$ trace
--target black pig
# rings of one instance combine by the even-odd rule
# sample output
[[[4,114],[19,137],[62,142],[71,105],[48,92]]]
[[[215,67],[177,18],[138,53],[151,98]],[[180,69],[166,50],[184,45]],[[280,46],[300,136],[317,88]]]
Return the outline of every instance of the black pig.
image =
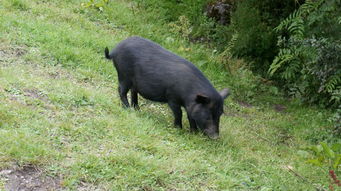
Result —
[[[118,74],[120,99],[125,107],[129,107],[129,103],[127,99],[127,92],[131,89],[131,105],[138,109],[138,94],[149,100],[168,103],[175,117],[174,125],[182,128],[182,113],[181,106],[186,109],[191,131],[195,131],[199,128],[212,139],[217,139],[219,136],[219,121],[220,117],[223,112],[223,101],[229,94],[229,89],[224,89],[219,94],[202,73],[200,70],[195,67],[192,63],[177,55],[163,48],[159,45],[149,40],[139,37],[131,37],[119,43],[110,53],[107,47],[105,50],[105,58],[112,59]]]

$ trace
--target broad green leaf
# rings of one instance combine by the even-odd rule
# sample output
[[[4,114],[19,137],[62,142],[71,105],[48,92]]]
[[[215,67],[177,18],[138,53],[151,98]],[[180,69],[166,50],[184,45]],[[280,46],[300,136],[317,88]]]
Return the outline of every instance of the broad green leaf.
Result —
[[[313,151],[315,155],[320,155],[321,151],[323,150],[321,146],[319,145],[315,146],[312,146],[308,148]]]
[[[333,164],[333,169],[338,169],[339,166],[341,162],[341,154],[338,154],[336,157],[336,159]]]
[[[322,166],[322,162],[318,159],[310,159],[305,162],[318,166]]]
[[[326,155],[326,157],[327,155],[329,159],[333,159],[335,156],[334,152],[330,149],[326,143],[322,142],[323,143],[320,143],[323,148],[323,150]]]
[[[332,145],[331,149],[335,152],[337,153],[341,153],[341,144],[340,143],[336,143]]]

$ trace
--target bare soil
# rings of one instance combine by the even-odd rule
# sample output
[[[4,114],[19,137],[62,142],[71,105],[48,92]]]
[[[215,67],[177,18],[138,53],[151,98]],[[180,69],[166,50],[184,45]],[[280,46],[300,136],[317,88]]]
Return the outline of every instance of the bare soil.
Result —
[[[237,103],[242,106],[248,108],[254,107],[253,106],[253,105],[244,101],[239,101],[238,99]]]
[[[61,182],[59,177],[52,177],[47,175],[41,170],[31,166],[28,166],[21,168],[1,170],[0,173],[0,178],[5,181],[4,189],[7,191],[52,191],[61,190]]]
[[[273,107],[275,111],[280,112],[285,112],[287,108],[286,106],[279,104],[275,104]]]

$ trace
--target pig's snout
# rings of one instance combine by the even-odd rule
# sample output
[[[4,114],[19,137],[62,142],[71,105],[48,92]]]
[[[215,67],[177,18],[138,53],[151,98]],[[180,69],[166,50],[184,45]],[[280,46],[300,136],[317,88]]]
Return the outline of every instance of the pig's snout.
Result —
[[[218,134],[214,134],[212,135],[208,135],[210,139],[216,140],[219,139],[219,135]]]
[[[209,128],[209,129],[204,130],[204,133],[211,139],[215,140],[219,138],[219,133],[218,133],[215,131]]]

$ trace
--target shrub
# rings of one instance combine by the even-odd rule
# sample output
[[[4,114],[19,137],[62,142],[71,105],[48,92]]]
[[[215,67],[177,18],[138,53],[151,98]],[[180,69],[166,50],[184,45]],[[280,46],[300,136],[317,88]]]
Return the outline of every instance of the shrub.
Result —
[[[272,59],[276,52],[275,43],[275,37],[270,27],[268,26],[262,21],[261,14],[257,8],[253,7],[246,1],[242,1],[238,6],[236,11],[237,12],[233,13],[232,20],[233,24],[232,27],[239,35],[234,47],[232,50],[233,55],[239,57],[246,58],[246,60],[250,62],[250,66],[252,70],[261,73],[265,73],[264,71],[268,68]]]
[[[327,7],[337,7],[337,0],[335,0],[333,5],[330,4],[331,1],[308,1],[275,28],[276,32],[280,33],[277,44],[280,49],[278,54],[273,61],[270,67],[269,72],[285,89],[290,95],[299,97],[304,101],[310,103],[314,103],[335,108],[341,104],[341,49],[340,39],[330,33],[325,33],[325,31],[336,31],[333,29],[341,26],[337,24],[336,16],[334,19],[334,11],[340,12],[341,10],[326,8]],[[316,31],[316,27],[322,26],[315,23],[322,23],[326,20],[334,20],[334,25],[328,29],[324,29],[314,35],[307,31]],[[320,13],[317,16],[316,12]]]
[[[313,146],[309,147],[308,150],[312,153],[313,157],[306,161],[309,163],[316,166],[322,167],[326,166],[329,170],[329,171],[328,175],[330,180],[329,186],[330,190],[333,190],[338,187],[340,188],[341,187],[341,183],[337,176],[337,175],[341,175],[340,174],[339,166],[341,165],[341,144],[339,143],[334,143],[334,144],[330,146],[327,143],[323,142],[319,144],[321,145]]]
[[[236,31],[240,36],[235,46],[232,50],[234,56],[241,58],[245,58],[251,63],[249,68],[266,76],[269,65],[277,53],[276,42],[276,35],[272,29],[277,26],[281,19],[289,15],[296,7],[296,2],[301,2],[301,0],[296,1],[288,0],[267,0],[263,1],[253,0],[243,1],[229,0],[225,1],[219,0],[167,0],[134,0],[140,8],[146,9],[150,9],[158,15],[158,19],[161,19],[168,23],[176,24],[174,28],[181,22],[179,18],[186,18],[190,24],[190,33],[185,35],[189,40],[194,41],[208,42],[220,51],[224,51],[228,43]],[[232,14],[227,16],[231,24],[227,25],[223,25],[216,22],[214,18],[208,18],[205,12],[208,6],[220,2],[226,2],[232,6]],[[230,14],[229,10],[226,14]]]

